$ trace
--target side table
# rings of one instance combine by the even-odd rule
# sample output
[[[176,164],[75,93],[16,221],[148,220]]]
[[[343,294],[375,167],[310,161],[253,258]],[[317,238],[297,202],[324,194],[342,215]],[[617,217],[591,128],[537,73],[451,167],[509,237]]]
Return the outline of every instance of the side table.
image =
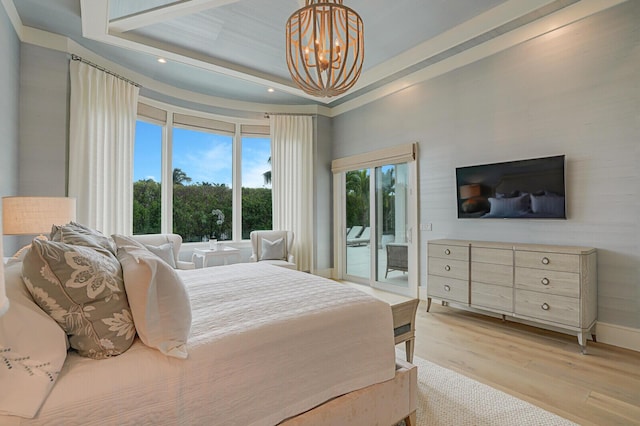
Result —
[[[207,267],[209,259],[217,257],[222,257],[223,259],[224,265],[227,265],[230,257],[234,256],[237,262],[239,260],[239,256],[240,250],[236,248],[228,247],[221,247],[214,250],[212,249],[203,249],[195,248],[192,257],[192,263],[198,258],[202,259],[202,268]]]

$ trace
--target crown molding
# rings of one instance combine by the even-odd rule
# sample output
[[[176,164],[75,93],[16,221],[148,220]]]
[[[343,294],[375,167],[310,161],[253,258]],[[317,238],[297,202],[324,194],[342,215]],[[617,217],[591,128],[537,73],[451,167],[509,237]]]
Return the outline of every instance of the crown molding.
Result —
[[[623,0],[582,0],[537,20],[405,76],[336,106],[320,105],[285,105],[247,102],[212,96],[178,88],[133,71],[92,52],[67,37],[24,26],[12,0],[0,0],[21,42],[32,44],[68,53],[74,53],[118,73],[150,90],[187,102],[193,102],[212,107],[245,112],[262,113],[266,112],[315,114],[333,117],[337,116],[484,58],[529,40],[551,32],[584,18],[627,1]],[[525,13],[527,8],[535,10],[535,5],[547,4],[550,0],[510,0],[494,15],[485,13],[413,49],[396,58],[406,64],[415,63],[415,58],[440,51],[455,42],[451,32],[460,31],[467,40],[482,27],[481,23],[495,25],[506,22],[514,14]],[[105,18],[107,11],[108,0],[91,0],[91,10],[102,10],[98,13],[83,14],[83,31],[95,31],[91,37],[107,33],[108,22]],[[119,42],[115,45],[140,51],[137,43],[114,37]],[[264,84],[291,94],[291,87],[260,79]],[[370,70],[379,77],[391,75],[389,69],[380,66]],[[201,0],[198,7],[215,3],[221,4],[228,0]],[[167,57],[167,51],[146,46],[155,55]],[[192,58],[192,65],[201,66],[202,62]],[[240,72],[240,78],[256,82]],[[98,40],[113,45],[111,38]],[[174,54],[183,63],[185,56]],[[81,0],[81,4],[86,4],[89,0]],[[123,41],[132,45],[122,46]],[[333,103],[339,98],[330,98]]]

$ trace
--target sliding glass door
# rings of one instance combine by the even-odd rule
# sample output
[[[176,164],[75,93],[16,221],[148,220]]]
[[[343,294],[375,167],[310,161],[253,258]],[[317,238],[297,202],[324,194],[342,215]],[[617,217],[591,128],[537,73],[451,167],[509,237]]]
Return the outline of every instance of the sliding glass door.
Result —
[[[417,215],[417,201],[415,197],[415,161],[346,171],[342,174],[341,197],[342,234],[344,238],[338,251],[342,268],[338,268],[343,279],[410,296],[417,297],[417,249],[414,245],[412,236],[414,232]]]

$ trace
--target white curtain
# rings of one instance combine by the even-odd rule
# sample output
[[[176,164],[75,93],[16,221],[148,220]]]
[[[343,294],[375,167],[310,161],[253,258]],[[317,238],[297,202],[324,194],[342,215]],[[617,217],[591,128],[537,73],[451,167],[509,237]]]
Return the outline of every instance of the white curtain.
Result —
[[[313,152],[313,119],[309,116],[283,116],[274,115],[270,120],[272,152],[273,230],[290,230],[294,232],[295,238],[293,252],[298,270],[311,271],[313,250],[313,226],[314,222],[313,207],[313,169],[314,165]]]
[[[136,114],[139,88],[132,84],[89,65],[73,60],[70,64],[71,92],[70,109],[69,196],[77,198],[77,222],[101,231],[106,235],[121,233],[129,235],[132,233],[132,212],[133,200],[132,177]]]

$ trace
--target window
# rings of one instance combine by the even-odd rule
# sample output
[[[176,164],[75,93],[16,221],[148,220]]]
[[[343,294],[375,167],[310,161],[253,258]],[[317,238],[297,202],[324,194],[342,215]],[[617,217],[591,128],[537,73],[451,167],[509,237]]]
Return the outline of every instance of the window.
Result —
[[[173,232],[181,235],[185,241],[200,241],[204,238],[216,238],[220,240],[233,240],[232,184],[233,178],[233,136],[217,134],[189,129],[173,128]]]
[[[242,124],[183,114],[174,113],[139,103],[136,135],[134,165],[134,234],[146,233],[173,232],[181,235],[185,242],[203,241],[213,237],[219,240],[235,240],[248,239],[251,231],[258,229],[272,229],[272,214],[270,172],[271,145],[269,135],[269,127],[261,124]],[[165,176],[165,183],[172,179],[172,184],[162,188],[160,176]],[[166,133],[162,125],[150,123],[146,120],[166,123]],[[166,153],[166,161],[162,162],[162,153]]]
[[[263,137],[242,137],[242,239],[248,239],[251,231],[256,230],[272,230],[272,201],[271,178],[271,152],[270,139]]]
[[[161,182],[162,170],[161,157],[163,126],[143,121],[137,121],[136,128],[136,137],[134,149],[133,216],[133,234],[148,234],[161,232]]]

